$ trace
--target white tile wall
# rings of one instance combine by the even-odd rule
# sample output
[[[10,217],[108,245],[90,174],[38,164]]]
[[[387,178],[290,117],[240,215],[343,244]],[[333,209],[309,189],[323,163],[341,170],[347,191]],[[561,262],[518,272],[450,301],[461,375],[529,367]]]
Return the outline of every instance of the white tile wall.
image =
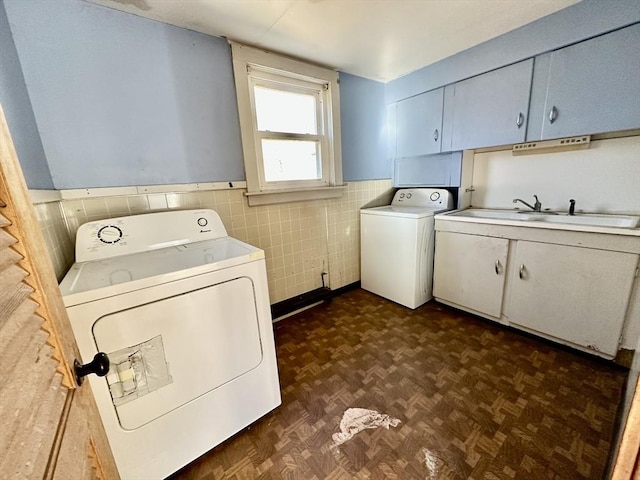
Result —
[[[63,216],[60,202],[53,202],[34,205],[35,210],[56,275],[59,281],[64,277],[64,275],[72,265],[74,260],[74,244],[71,238]]]
[[[265,250],[271,303],[287,299],[322,286],[322,273],[326,271],[325,284],[335,289],[360,280],[359,213],[360,207],[388,204],[392,196],[391,179],[349,183],[343,198],[253,207],[249,207],[243,189],[169,193],[161,193],[64,200],[59,203],[63,213],[57,221],[56,231],[63,229],[68,241],[54,242],[48,248],[65,261],[53,261],[59,278],[63,277],[73,260],[73,240],[80,225],[88,221],[169,209],[211,208],[219,214],[230,235]]]

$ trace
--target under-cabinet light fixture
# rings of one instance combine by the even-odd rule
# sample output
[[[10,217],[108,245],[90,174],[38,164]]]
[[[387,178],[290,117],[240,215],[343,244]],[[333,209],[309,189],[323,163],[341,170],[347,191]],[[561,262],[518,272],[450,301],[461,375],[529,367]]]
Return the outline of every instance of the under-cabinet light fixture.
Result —
[[[544,153],[549,153],[566,151],[586,149],[590,147],[590,135],[585,135],[581,136],[572,137],[550,140],[530,142],[514,145],[512,149],[512,155],[516,156],[521,155]]]

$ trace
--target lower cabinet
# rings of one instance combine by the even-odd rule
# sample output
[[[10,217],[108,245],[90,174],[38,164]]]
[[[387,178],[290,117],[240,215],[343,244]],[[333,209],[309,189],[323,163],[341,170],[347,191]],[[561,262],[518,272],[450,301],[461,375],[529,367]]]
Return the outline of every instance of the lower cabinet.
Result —
[[[436,237],[434,280],[434,295],[436,299],[525,330],[611,358],[616,356],[638,265],[638,254],[565,245],[438,231]],[[508,265],[506,272],[500,267]]]
[[[504,314],[511,323],[567,341],[610,356],[616,354],[631,292],[637,263],[637,255],[626,253],[524,241],[518,241],[515,245],[512,267],[512,286]]]
[[[447,232],[438,232],[436,238],[433,293],[434,297],[463,306],[474,311],[497,318],[501,316],[509,241],[505,239],[483,236],[462,234]]]

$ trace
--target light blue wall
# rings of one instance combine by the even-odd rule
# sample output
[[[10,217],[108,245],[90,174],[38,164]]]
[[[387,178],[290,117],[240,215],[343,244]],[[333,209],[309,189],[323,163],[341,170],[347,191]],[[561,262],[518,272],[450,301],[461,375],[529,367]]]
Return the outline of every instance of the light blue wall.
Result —
[[[230,51],[224,39],[204,35],[77,0],[3,0],[13,36],[8,35],[7,20],[0,14],[1,66],[0,97],[7,114],[30,188],[73,188],[240,180],[245,179]],[[343,171],[346,182],[391,177],[392,171],[385,148],[385,104],[614,29],[640,20],[639,0],[598,1],[584,0],[574,6],[384,85],[348,74],[341,74]]]
[[[387,137],[386,126],[385,85],[375,81],[341,72],[340,76],[342,157],[343,161],[343,176],[345,181],[352,181],[390,178],[392,174],[392,165],[390,160],[386,158],[386,141]]]
[[[237,180],[245,179],[230,50],[225,40],[156,22],[77,0],[5,0],[7,14],[54,184],[56,189]]]
[[[583,0],[578,3],[522,27],[392,81],[386,84],[386,102],[390,103],[513,63],[552,50],[635,23],[640,21],[640,0]],[[450,33],[455,36],[455,30]]]
[[[0,0],[0,101],[11,132],[14,144],[27,184],[33,189],[53,189],[53,183],[31,106],[20,63],[10,31],[8,21],[2,0]]]

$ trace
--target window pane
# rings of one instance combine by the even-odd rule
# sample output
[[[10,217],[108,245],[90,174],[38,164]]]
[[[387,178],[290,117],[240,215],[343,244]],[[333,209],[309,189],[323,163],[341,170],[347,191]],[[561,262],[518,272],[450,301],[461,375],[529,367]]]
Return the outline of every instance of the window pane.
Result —
[[[254,90],[257,124],[258,130],[263,131],[281,132],[305,134],[317,134],[316,115],[316,97],[311,94],[302,94],[256,86]]]
[[[318,142],[312,141],[286,140],[279,140],[263,139],[262,144],[265,178],[266,182],[301,180],[314,180],[322,178],[321,165],[319,158]]]

